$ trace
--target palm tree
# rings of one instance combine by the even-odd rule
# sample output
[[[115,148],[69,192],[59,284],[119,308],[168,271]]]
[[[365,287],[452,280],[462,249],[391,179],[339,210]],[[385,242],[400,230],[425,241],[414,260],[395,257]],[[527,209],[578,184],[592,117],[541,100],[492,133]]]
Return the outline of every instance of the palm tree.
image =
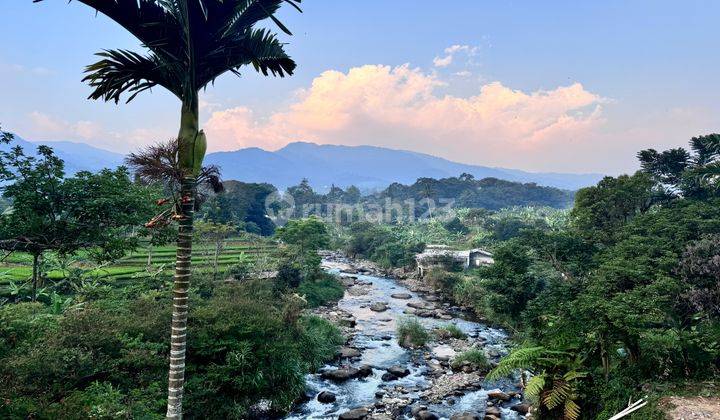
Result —
[[[156,86],[162,86],[181,100],[178,161],[183,174],[180,191],[181,203],[178,209],[179,228],[173,292],[173,308],[167,414],[167,418],[181,418],[185,368],[186,334],[192,239],[192,232],[196,178],[200,172],[206,148],[206,136],[199,128],[198,92],[228,70],[238,75],[242,66],[251,65],[262,74],[282,77],[293,73],[296,63],[285,53],[283,45],[271,31],[254,27],[259,21],[269,18],[284,32],[291,35],[288,29],[273,15],[284,2],[299,10],[300,0],[77,0],[115,21],[141,41],[146,50],[143,54],[126,50],[106,50],[97,54],[102,59],[86,67],[84,80],[94,89],[89,98],[118,102],[123,94],[129,95],[127,103],[139,94]]]

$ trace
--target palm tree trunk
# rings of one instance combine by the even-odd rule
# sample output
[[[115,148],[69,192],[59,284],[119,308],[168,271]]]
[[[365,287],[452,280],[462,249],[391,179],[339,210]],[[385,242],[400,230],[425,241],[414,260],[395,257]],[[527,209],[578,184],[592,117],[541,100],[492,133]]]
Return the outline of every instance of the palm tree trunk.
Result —
[[[183,412],[182,403],[184,389],[186,349],[187,340],[188,296],[191,273],[192,239],[196,178],[200,171],[206,147],[205,135],[199,128],[198,101],[195,97],[182,104],[181,123],[179,138],[178,163],[184,174],[181,184],[181,195],[179,229],[177,242],[176,263],[173,290],[173,310],[171,330],[171,345],[168,390],[168,399],[166,415],[167,419],[182,419]]]
[[[175,272],[173,286],[173,306],[171,334],[170,366],[169,370],[168,399],[166,418],[171,419],[182,419],[182,400],[184,388],[185,365],[187,336],[186,337],[188,312],[188,291],[190,284],[191,270],[192,238],[194,207],[195,177],[185,177],[182,182],[181,191],[182,202],[181,206],[182,216],[180,220],[177,244]]]

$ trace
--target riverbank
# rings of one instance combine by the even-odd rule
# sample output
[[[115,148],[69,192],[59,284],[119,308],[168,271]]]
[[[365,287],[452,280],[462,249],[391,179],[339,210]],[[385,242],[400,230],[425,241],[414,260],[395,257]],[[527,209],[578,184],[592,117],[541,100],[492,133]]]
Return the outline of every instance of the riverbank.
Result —
[[[334,306],[312,310],[315,314],[331,321],[340,327],[347,338],[347,343],[340,351],[335,361],[307,378],[308,387],[305,400],[298,404],[288,419],[326,419],[330,418],[353,419],[485,419],[489,420],[526,418],[528,406],[522,402],[522,395],[515,381],[489,383],[484,380],[484,373],[507,353],[508,337],[504,331],[474,321],[458,307],[442,301],[432,290],[413,280],[394,278],[371,262],[351,260],[338,253],[325,253],[323,257],[323,267],[339,276],[346,289],[344,297]],[[419,348],[405,348],[398,342],[397,329],[399,324],[410,319],[417,320],[433,339]],[[483,353],[489,365],[478,366],[469,362],[452,364],[455,359],[470,350]],[[454,337],[439,333],[448,328],[458,332]]]

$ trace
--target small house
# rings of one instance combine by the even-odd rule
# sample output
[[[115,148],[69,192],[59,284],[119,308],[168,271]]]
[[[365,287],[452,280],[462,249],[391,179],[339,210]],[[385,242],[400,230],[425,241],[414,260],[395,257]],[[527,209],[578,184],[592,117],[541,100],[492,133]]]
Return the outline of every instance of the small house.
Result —
[[[418,254],[415,256],[418,272],[418,277],[422,278],[430,268],[439,267],[449,269],[454,265],[463,269],[475,268],[494,263],[491,253],[485,250],[479,248],[467,250],[453,250],[445,245],[428,245],[423,253]]]

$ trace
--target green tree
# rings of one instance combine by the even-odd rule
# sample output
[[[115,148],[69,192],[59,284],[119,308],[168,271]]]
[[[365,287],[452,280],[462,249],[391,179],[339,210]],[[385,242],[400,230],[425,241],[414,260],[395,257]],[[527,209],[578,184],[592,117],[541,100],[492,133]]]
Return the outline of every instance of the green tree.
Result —
[[[306,219],[294,220],[290,220],[287,224],[282,227],[277,229],[276,234],[278,238],[287,244],[297,247],[300,253],[313,252],[329,246],[330,238],[326,224],[316,217],[311,217]]]
[[[132,183],[126,169],[104,170],[99,173],[80,172],[70,178],[64,178],[64,162],[56,156],[48,146],[38,146],[37,156],[26,156],[21,147],[15,146],[8,152],[0,152],[0,181],[8,183],[1,188],[3,197],[12,201],[12,209],[0,215],[0,248],[9,251],[21,251],[31,253],[33,260],[32,285],[32,299],[35,300],[38,285],[40,260],[44,252],[52,250],[65,255],[74,253],[80,249],[88,249],[97,261],[109,261],[117,258],[136,246],[136,238],[127,234],[129,229],[138,225],[151,214],[151,190]]]
[[[181,418],[185,368],[186,330],[192,242],[192,232],[196,178],[200,172],[207,145],[205,133],[199,127],[199,91],[228,71],[239,74],[241,68],[250,65],[266,76],[270,73],[281,77],[294,71],[296,64],[284,51],[284,45],[269,30],[254,28],[258,22],[270,17],[284,33],[291,33],[274,15],[281,5],[288,4],[298,9],[299,0],[175,0],[171,1],[139,0],[78,0],[118,23],[136,37],[149,52],[143,54],[126,50],[107,50],[98,54],[102,59],[87,67],[85,79],[94,89],[89,98],[118,102],[123,94],[129,94],[127,101],[156,86],[162,86],[176,96],[182,103],[179,135],[178,166],[182,172],[181,194],[182,204],[180,209],[177,257],[173,299],[176,307],[173,312],[167,418]]]
[[[616,178],[606,176],[596,186],[580,189],[575,196],[575,205],[571,213],[572,222],[586,237],[596,242],[606,245],[614,241],[618,230],[634,217],[647,211],[653,203],[653,181],[647,174],[639,172],[632,176],[622,175]]]

